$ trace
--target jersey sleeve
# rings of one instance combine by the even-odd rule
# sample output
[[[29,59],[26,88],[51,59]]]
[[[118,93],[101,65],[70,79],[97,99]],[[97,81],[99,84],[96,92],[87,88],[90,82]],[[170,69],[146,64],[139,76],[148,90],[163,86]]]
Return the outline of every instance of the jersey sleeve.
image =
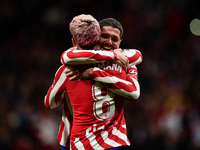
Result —
[[[63,101],[65,100],[66,92],[64,84],[65,82],[66,77],[63,71],[64,71],[65,67],[66,66],[61,66],[57,71],[55,75],[53,83],[50,87],[44,99],[44,103],[47,108],[52,109],[57,107],[64,103]]]
[[[61,61],[63,65],[80,65],[102,62],[107,61],[112,62],[117,59],[117,55],[114,51],[110,51],[100,50],[101,51],[93,50],[77,50],[76,47],[72,47],[64,52],[63,53],[61,56]],[[137,65],[141,63],[144,60],[140,51],[136,49],[123,49],[129,60],[129,66]]]
[[[81,65],[94,63],[103,62],[105,61],[112,62],[116,60],[117,56],[116,52],[112,50],[111,51],[91,50],[77,50],[77,49],[73,47],[65,51],[61,56],[61,61],[63,65]]]
[[[138,65],[143,61],[143,57],[140,51],[136,49],[124,49],[124,54],[126,54],[129,60],[129,67],[132,66]]]
[[[92,78],[93,80],[101,83],[106,87],[112,91],[114,93],[122,96],[130,100],[136,100],[139,98],[140,94],[140,88],[139,83],[136,76],[132,76],[131,74],[127,74],[126,77],[126,79],[122,79],[113,75],[112,75],[109,73],[96,67],[95,66],[92,74]],[[137,71],[136,67],[135,70],[136,71]]]

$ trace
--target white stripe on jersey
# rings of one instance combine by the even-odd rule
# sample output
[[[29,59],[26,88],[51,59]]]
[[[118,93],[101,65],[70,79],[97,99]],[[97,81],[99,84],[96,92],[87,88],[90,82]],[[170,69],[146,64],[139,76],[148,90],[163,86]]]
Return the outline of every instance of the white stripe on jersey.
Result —
[[[94,80],[99,82],[108,83],[113,83],[122,82],[128,85],[131,84],[130,82],[119,78],[114,76],[111,77],[109,76],[105,77],[97,77],[92,80]],[[96,67],[94,67],[93,71],[102,71],[102,70]]]
[[[127,139],[127,136],[123,133],[119,132],[121,131],[116,129],[118,128],[114,127],[112,131],[112,134],[116,136],[126,142],[127,145],[131,145],[130,144]]]
[[[104,142],[112,147],[118,147],[122,145],[118,143],[113,140],[108,138],[108,132],[106,131],[102,131],[101,133],[102,139],[103,137]]]
[[[98,61],[94,59],[90,58],[75,58],[67,60],[66,61],[66,57],[64,61],[66,62],[67,61],[68,62],[67,65],[79,65],[81,61],[83,64],[88,64],[101,62],[102,61]]]
[[[123,53],[126,55],[127,55],[128,59],[129,58],[133,57],[136,53],[137,52],[141,53],[139,50],[135,49],[124,49]],[[129,68],[131,66],[140,64],[142,61],[142,56],[138,58],[139,59],[131,63],[129,63]]]
[[[80,138],[76,138],[74,142],[75,146],[78,150],[85,150],[85,149],[83,145],[79,139]]]
[[[67,55],[67,53],[64,53],[62,57],[64,59],[62,60],[61,58],[61,63],[63,63],[63,65],[65,64],[66,60],[70,60],[69,59]],[[65,62],[63,62],[63,61],[64,61]]]
[[[128,56],[126,57],[131,57],[135,55],[137,51],[138,52],[140,53],[140,51],[136,49],[123,49],[125,50],[121,53],[125,53],[124,54]]]
[[[64,123],[64,127],[62,133],[61,142],[60,140],[60,145],[66,146],[66,142],[70,132],[70,123],[66,116],[64,109],[63,111],[62,120]]]
[[[87,129],[86,132],[86,136],[90,142],[90,145],[96,150],[100,150],[105,149],[101,147],[96,140],[96,136],[92,133],[89,133],[89,132],[91,129],[91,127]]]
[[[137,98],[139,98],[140,94],[140,89],[139,91],[140,87],[140,86],[137,80],[131,76],[132,81],[134,82],[137,90]],[[136,94],[136,93],[135,92],[135,94]]]
[[[56,107],[55,101],[55,99],[54,101],[57,92],[60,87],[64,82],[66,78],[66,77],[63,71],[59,79],[52,90],[50,94],[49,99],[50,100],[49,103],[50,108],[54,108],[55,105]]]
[[[122,127],[126,129],[126,125],[124,125],[126,124],[122,125]]]
[[[95,50],[89,50],[90,53],[98,54],[103,56],[107,56],[112,58],[114,61],[114,57],[115,57],[113,52],[109,51],[105,51],[97,50],[99,51]],[[71,52],[76,53],[84,52],[85,54],[85,52],[88,53],[88,49],[87,51],[85,50],[74,50]],[[80,57],[81,57],[81,56],[80,55]]]
[[[129,63],[129,66],[127,67],[130,67],[141,63],[142,62],[142,58],[140,57],[139,56],[138,60],[134,61],[133,63]]]
[[[72,50],[73,53],[77,53],[84,52],[88,53],[88,51],[91,53],[98,54],[100,55],[112,57],[114,60],[114,56],[113,52],[103,50],[102,52],[102,50]]]
[[[130,84],[130,85],[132,84],[128,81],[118,78],[114,76],[113,77],[107,76],[109,77],[97,77],[93,79],[96,81],[106,83],[113,83],[122,82],[128,85]]]
[[[139,84],[137,80],[131,77],[132,81],[135,85],[136,87],[136,91],[131,91],[129,92],[123,89],[111,89],[109,88],[111,91],[124,97],[135,100],[136,99],[138,98],[140,94],[140,89],[139,91],[140,87]],[[132,83],[128,81],[118,78],[114,76],[110,77],[108,76],[106,77],[97,77],[92,80],[94,80],[98,82],[107,83],[111,83],[115,84],[119,82],[121,82],[127,85],[132,85]],[[95,67],[94,70],[95,71],[99,70],[102,71],[102,70]]]
[[[105,62],[105,60],[97,60],[93,58],[87,57],[85,56],[88,52],[88,49],[87,51],[85,50],[69,50],[65,51],[63,56],[62,57],[64,61],[63,63],[61,58],[61,61],[62,63],[70,65],[76,65],[78,64],[79,66],[81,61],[81,64],[88,64],[101,62]],[[112,58],[114,61],[115,57],[115,56],[113,52],[109,51],[103,51],[89,50],[89,54],[90,53],[94,55],[99,54],[99,55]],[[70,53],[76,53],[81,55],[76,57],[77,58],[71,58],[67,56],[69,55],[74,55]],[[86,54],[84,54],[85,52]]]

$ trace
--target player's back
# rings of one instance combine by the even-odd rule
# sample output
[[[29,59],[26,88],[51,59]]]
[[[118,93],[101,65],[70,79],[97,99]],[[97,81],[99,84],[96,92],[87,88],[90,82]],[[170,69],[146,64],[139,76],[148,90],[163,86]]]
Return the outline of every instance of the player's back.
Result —
[[[111,92],[100,83],[89,80],[78,80],[70,81],[68,80],[66,87],[73,109],[74,113],[74,120],[71,135],[71,143],[72,149],[84,149],[82,148],[89,149],[105,149],[118,146],[125,145],[129,145],[129,141],[126,135],[126,127],[123,112],[123,106],[124,100],[122,99],[119,101],[114,98],[119,96]],[[126,78],[126,73],[121,69],[120,71],[116,64],[112,64],[111,66],[103,69],[111,73],[116,74],[122,78]]]

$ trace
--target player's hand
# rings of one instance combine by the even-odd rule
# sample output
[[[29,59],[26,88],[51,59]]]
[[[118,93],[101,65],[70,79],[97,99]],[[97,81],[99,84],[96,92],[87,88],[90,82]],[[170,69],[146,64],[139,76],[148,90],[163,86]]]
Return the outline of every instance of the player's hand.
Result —
[[[80,74],[77,68],[78,67],[71,67],[67,66],[65,70],[64,71],[64,72],[66,76],[66,77],[73,76],[68,79],[72,80],[78,78],[79,74]]]
[[[90,79],[93,72],[93,69],[95,68],[84,68],[81,70],[81,74],[78,76],[82,79]]]
[[[123,67],[126,72],[127,72],[127,70],[129,63],[128,57],[124,54],[122,52],[124,51],[121,49],[116,49],[115,51],[117,54],[117,59],[113,62]]]
[[[73,76],[68,79],[70,80],[74,80],[80,78],[84,79],[88,79],[92,77],[91,76],[93,72],[93,68],[87,68],[86,66],[78,67],[70,67],[68,65],[64,71],[64,72],[66,76],[66,77]]]

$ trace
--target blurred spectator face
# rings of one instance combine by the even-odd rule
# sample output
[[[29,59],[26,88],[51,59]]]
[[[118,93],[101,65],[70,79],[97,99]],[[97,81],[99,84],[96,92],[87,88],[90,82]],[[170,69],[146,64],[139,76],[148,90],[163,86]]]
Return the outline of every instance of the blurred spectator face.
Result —
[[[115,49],[119,48],[121,42],[120,35],[120,30],[116,28],[114,28],[110,26],[103,26],[101,32],[101,36],[99,41],[100,43],[100,47],[104,49],[104,50],[108,50]]]

